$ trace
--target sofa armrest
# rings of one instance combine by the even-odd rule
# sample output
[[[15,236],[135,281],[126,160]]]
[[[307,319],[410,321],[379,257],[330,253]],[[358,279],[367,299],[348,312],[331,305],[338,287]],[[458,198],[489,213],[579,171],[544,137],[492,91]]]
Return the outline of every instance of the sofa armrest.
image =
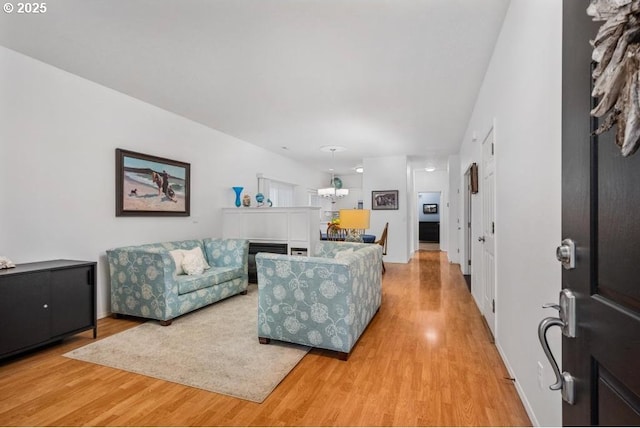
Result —
[[[107,250],[110,274],[111,296],[111,312],[164,320],[169,319],[176,315],[170,313],[169,305],[177,300],[178,292],[175,276],[176,269],[174,260],[166,249],[157,248],[129,247]]]

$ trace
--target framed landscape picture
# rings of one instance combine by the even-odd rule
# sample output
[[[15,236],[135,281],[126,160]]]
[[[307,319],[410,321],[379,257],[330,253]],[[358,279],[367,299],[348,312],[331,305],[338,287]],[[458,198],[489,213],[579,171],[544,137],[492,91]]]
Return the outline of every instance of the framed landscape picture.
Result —
[[[116,148],[116,216],[190,216],[190,164],[154,156]]]
[[[399,190],[386,190],[384,191],[372,191],[372,210],[399,210],[398,199]]]

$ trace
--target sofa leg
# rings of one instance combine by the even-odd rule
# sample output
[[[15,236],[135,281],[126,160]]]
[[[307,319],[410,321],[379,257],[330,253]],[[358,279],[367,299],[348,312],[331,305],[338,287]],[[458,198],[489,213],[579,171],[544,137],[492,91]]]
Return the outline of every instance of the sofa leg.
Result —
[[[270,343],[270,339],[268,338],[263,337],[259,337],[259,343],[262,344],[268,344]]]
[[[122,318],[121,314],[117,313],[112,313],[111,316],[113,319],[118,319]]]
[[[169,320],[160,320],[159,323],[161,326],[167,326],[171,325],[172,321],[171,319]]]
[[[248,291],[246,290],[242,291],[238,294],[244,295],[247,295]]]
[[[347,361],[349,357],[350,354],[349,353],[341,352],[337,352],[337,355],[339,359],[343,361]]]

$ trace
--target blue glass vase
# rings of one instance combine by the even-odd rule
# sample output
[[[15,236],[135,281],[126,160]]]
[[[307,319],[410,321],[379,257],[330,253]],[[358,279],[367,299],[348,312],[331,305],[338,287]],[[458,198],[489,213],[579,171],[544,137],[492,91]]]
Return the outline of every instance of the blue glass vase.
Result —
[[[241,197],[241,192],[243,191],[243,187],[233,187],[232,189],[234,190],[236,195],[235,204],[236,207],[240,207],[241,205],[241,200],[240,195]]]

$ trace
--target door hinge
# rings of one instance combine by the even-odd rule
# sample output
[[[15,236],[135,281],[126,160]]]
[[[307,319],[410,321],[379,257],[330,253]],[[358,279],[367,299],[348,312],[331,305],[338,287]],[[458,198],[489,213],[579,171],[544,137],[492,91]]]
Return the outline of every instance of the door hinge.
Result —
[[[471,266],[471,260],[468,260],[468,266]]]
[[[494,155],[494,143],[491,143],[491,155]]]
[[[492,299],[492,313],[495,313],[495,301],[496,300]]]
[[[495,234],[495,222],[492,222],[492,234]]]

